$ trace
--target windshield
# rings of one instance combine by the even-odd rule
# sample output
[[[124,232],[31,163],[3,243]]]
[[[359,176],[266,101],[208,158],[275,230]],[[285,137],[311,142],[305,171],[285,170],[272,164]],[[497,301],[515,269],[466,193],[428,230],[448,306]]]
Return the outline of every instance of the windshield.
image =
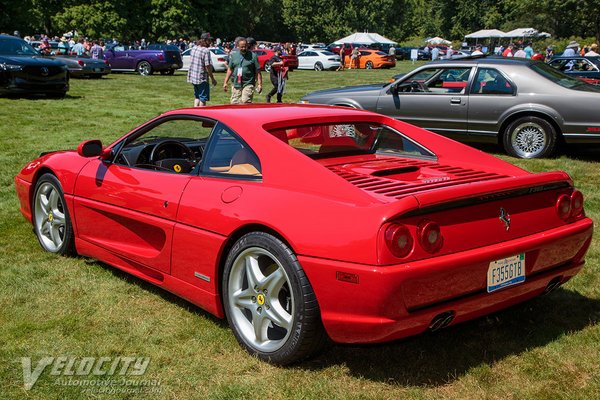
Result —
[[[31,56],[38,55],[40,54],[36,51],[26,42],[24,40],[8,38],[8,39],[2,38],[4,39],[0,39],[0,54],[5,55],[14,55]]]
[[[312,158],[321,158],[357,154],[384,153],[388,155],[435,157],[432,153],[390,127],[374,123],[353,122],[349,123],[342,123],[310,125],[273,130],[269,133]]]
[[[565,88],[590,92],[600,92],[600,87],[595,86],[573,77],[569,76],[546,64],[541,62],[530,65],[530,68],[547,79]]]

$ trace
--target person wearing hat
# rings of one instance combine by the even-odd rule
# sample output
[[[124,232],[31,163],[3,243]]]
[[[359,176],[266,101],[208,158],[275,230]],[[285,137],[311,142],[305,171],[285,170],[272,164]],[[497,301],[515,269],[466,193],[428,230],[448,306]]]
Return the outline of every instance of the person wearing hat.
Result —
[[[598,52],[597,54],[598,46],[596,43],[594,43],[590,46],[590,50],[586,53],[585,52],[585,56],[590,57],[594,56],[592,57],[600,56],[600,55]]]
[[[274,48],[275,54],[270,58],[269,63],[271,67],[270,70],[270,80],[273,85],[273,89],[266,95],[266,102],[269,103],[273,95],[277,94],[277,103],[281,103],[286,81],[288,77],[288,68],[285,64],[285,61],[281,57],[283,49],[279,46]]]
[[[213,75],[213,69],[209,47],[212,39],[209,33],[206,32],[201,34],[200,40],[197,41],[197,46],[192,49],[190,60],[190,66],[188,70],[187,81],[193,85],[194,91],[194,107],[201,107],[206,106],[207,101],[210,100],[210,87],[208,81],[209,76],[214,87],[218,83]]]
[[[252,103],[255,86],[257,92],[261,94],[262,88],[262,77],[260,71],[260,65],[256,54],[248,49],[247,38],[242,38],[237,41],[238,51],[234,52],[232,51],[230,55],[230,59],[223,86],[223,90],[227,93],[227,85],[231,79],[231,104]]]
[[[483,55],[482,49],[481,45],[476,45],[475,50],[470,54],[474,56],[477,55]]]
[[[577,42],[573,41],[571,41],[566,47],[565,51],[563,52],[562,56],[569,57],[575,56],[579,47],[579,45]]]

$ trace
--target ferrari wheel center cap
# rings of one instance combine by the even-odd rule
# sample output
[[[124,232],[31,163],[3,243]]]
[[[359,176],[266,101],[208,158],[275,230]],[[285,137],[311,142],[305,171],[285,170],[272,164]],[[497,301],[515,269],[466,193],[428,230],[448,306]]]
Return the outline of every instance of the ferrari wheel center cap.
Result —
[[[52,222],[53,222],[53,214],[51,213],[49,213],[48,218],[49,221]]]
[[[263,294],[258,294],[256,299],[259,306],[260,304],[260,306],[264,305],[265,301],[265,298]]]

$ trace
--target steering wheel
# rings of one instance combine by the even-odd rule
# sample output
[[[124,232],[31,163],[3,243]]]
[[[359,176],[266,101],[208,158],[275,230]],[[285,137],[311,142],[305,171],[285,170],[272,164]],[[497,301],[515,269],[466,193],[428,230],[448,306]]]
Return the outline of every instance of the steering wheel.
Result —
[[[411,84],[411,92],[426,92],[428,91],[426,87],[422,82],[416,81],[412,81]]]
[[[192,150],[184,144],[178,141],[174,140],[165,140],[155,145],[150,154],[148,161],[151,164],[155,164],[156,162],[166,158],[183,158],[188,160],[193,163],[195,160],[194,154]]]

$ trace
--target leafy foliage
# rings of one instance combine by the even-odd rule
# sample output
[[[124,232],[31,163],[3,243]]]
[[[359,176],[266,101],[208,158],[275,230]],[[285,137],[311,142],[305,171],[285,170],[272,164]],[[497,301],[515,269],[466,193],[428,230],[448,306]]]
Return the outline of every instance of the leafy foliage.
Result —
[[[583,37],[593,36],[600,42],[600,15],[597,10],[598,0],[451,0],[305,0],[232,0],[223,2],[216,0],[132,0],[124,4],[115,0],[24,0],[17,2],[10,0],[0,0],[0,31],[10,32],[58,34],[75,29],[89,37],[114,37],[124,40],[146,38],[150,40],[184,37],[197,37],[203,31],[209,31],[215,36],[231,39],[239,35],[252,36],[258,39],[278,41],[297,40],[307,42],[320,41],[327,42],[357,31],[377,32],[400,42],[412,37],[441,36],[452,39],[461,39],[465,34],[481,29],[496,28],[506,30],[522,27],[531,27],[551,33],[554,38]]]

